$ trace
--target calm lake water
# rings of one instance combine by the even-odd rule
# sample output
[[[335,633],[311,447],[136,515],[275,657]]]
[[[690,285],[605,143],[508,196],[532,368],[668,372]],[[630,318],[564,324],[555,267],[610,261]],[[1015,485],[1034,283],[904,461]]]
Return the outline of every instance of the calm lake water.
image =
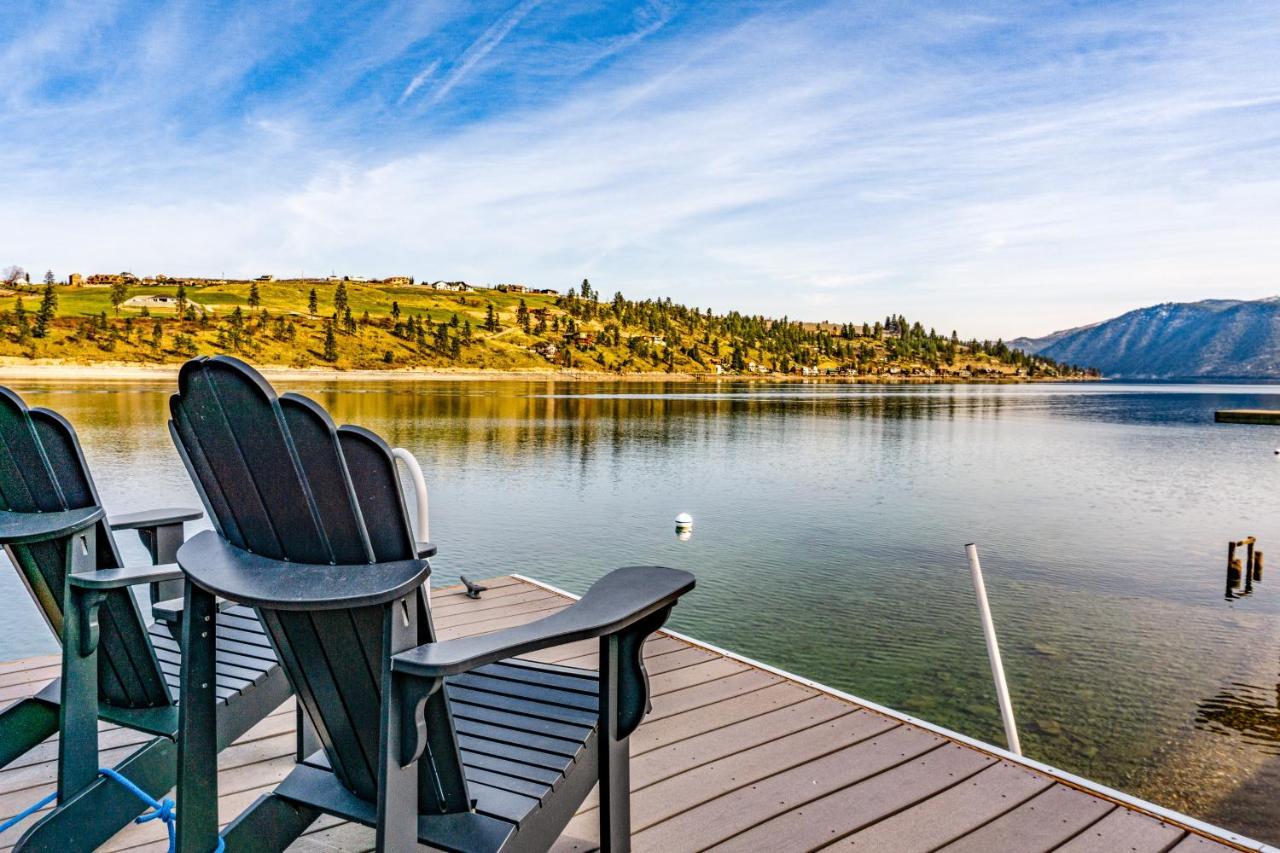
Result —
[[[1003,742],[963,544],[978,541],[1026,753],[1036,758],[1267,841],[1280,840],[1280,624],[1280,428],[1214,425],[1216,407],[1280,407],[1280,388],[1239,386],[882,386],[759,384],[396,383],[279,383],[321,401],[340,421],[364,425],[418,454],[430,483],[436,583],[518,572],[579,592],[612,566],[653,562],[691,569],[700,582],[671,620],[678,630],[988,741]],[[13,382],[31,404],[57,408],[77,426],[109,512],[172,504],[199,505],[165,430],[168,383],[63,383]],[[0,661],[57,648],[11,570],[1,574]],[[1248,599],[1224,597],[1225,543],[1248,534],[1273,553],[1271,574]],[[684,510],[697,521],[691,540],[677,541],[671,519]]]

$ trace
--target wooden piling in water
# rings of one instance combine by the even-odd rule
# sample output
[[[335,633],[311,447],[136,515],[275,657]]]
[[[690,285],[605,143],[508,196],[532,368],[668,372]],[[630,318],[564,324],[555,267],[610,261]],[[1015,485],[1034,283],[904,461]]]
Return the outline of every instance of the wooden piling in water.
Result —
[[[1243,540],[1246,547],[1246,558],[1244,566],[1245,588],[1245,593],[1252,592],[1253,572],[1255,539],[1252,535]]]
[[[1263,552],[1259,550],[1255,552],[1252,570],[1253,576],[1253,580],[1257,581],[1261,581],[1263,572]]]
[[[1228,589],[1234,588],[1239,585],[1240,575],[1240,562],[1235,556],[1238,542],[1232,540],[1228,546],[1227,575],[1227,581]]]

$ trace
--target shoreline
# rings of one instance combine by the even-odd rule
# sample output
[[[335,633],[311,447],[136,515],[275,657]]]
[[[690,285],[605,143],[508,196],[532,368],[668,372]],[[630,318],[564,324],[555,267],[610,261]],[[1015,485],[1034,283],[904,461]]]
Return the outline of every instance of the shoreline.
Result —
[[[1097,381],[1093,379],[1033,379],[1018,377],[976,378],[880,376],[821,376],[700,374],[659,372],[623,374],[551,368],[519,370],[436,368],[428,370],[395,370],[300,368],[276,365],[253,365],[266,376],[284,380],[342,381],[361,380],[414,381],[525,381],[622,383],[743,381],[752,382],[840,382],[855,384],[1032,384]],[[112,362],[81,364],[50,360],[31,360],[0,356],[0,380],[105,381],[176,380],[181,365]]]

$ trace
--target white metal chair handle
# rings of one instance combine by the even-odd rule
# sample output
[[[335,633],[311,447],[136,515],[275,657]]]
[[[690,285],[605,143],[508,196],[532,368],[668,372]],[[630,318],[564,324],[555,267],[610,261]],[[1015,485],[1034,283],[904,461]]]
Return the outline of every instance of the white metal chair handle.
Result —
[[[392,453],[395,458],[404,465],[410,475],[414,487],[416,514],[415,536],[417,541],[424,542],[430,541],[429,530],[428,492],[421,466],[414,455],[404,448],[393,448]]]
[[[414,535],[416,542],[430,542],[428,499],[428,492],[424,476],[420,465],[415,456],[405,448],[392,448],[393,457],[407,469],[413,484],[415,497],[416,521]],[[430,588],[428,583],[427,587],[428,605],[430,600]]]

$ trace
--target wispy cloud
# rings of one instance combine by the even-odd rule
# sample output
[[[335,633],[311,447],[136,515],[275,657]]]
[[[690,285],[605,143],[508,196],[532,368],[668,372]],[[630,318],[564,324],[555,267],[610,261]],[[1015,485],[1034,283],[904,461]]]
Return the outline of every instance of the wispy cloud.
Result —
[[[588,277],[605,292],[672,296],[696,305],[859,321],[900,311],[936,327],[993,336],[1049,331],[1165,299],[1272,295],[1280,278],[1280,137],[1280,92],[1269,59],[1280,25],[1261,5],[1168,2],[1128,7],[1038,7],[992,3],[959,17],[946,7],[826,4],[765,7],[637,4],[603,21],[596,6],[504,6],[475,21],[392,6],[338,47],[308,47],[282,60],[276,48],[320,25],[264,8],[265,36],[202,19],[165,17],[135,31],[165,45],[235,40],[210,89],[172,48],[153,51],[155,67],[143,69],[88,47],[80,55],[87,79],[5,63],[9,47],[0,43],[0,95],[13,137],[0,151],[0,182],[23,203],[0,206],[0,262],[37,267],[243,273],[303,270],[527,281],[559,288]],[[89,26],[31,21],[28,35],[54,27],[75,45],[89,45],[116,17]]]
[[[415,75],[406,87],[397,102],[402,104],[410,97],[425,83],[432,78],[440,66],[441,60],[437,58]]]
[[[492,24],[473,42],[465,50],[436,87],[432,89],[427,100],[428,105],[439,103],[470,75],[473,71],[493,50],[499,46],[525,17],[541,4],[544,0],[523,0]]]

